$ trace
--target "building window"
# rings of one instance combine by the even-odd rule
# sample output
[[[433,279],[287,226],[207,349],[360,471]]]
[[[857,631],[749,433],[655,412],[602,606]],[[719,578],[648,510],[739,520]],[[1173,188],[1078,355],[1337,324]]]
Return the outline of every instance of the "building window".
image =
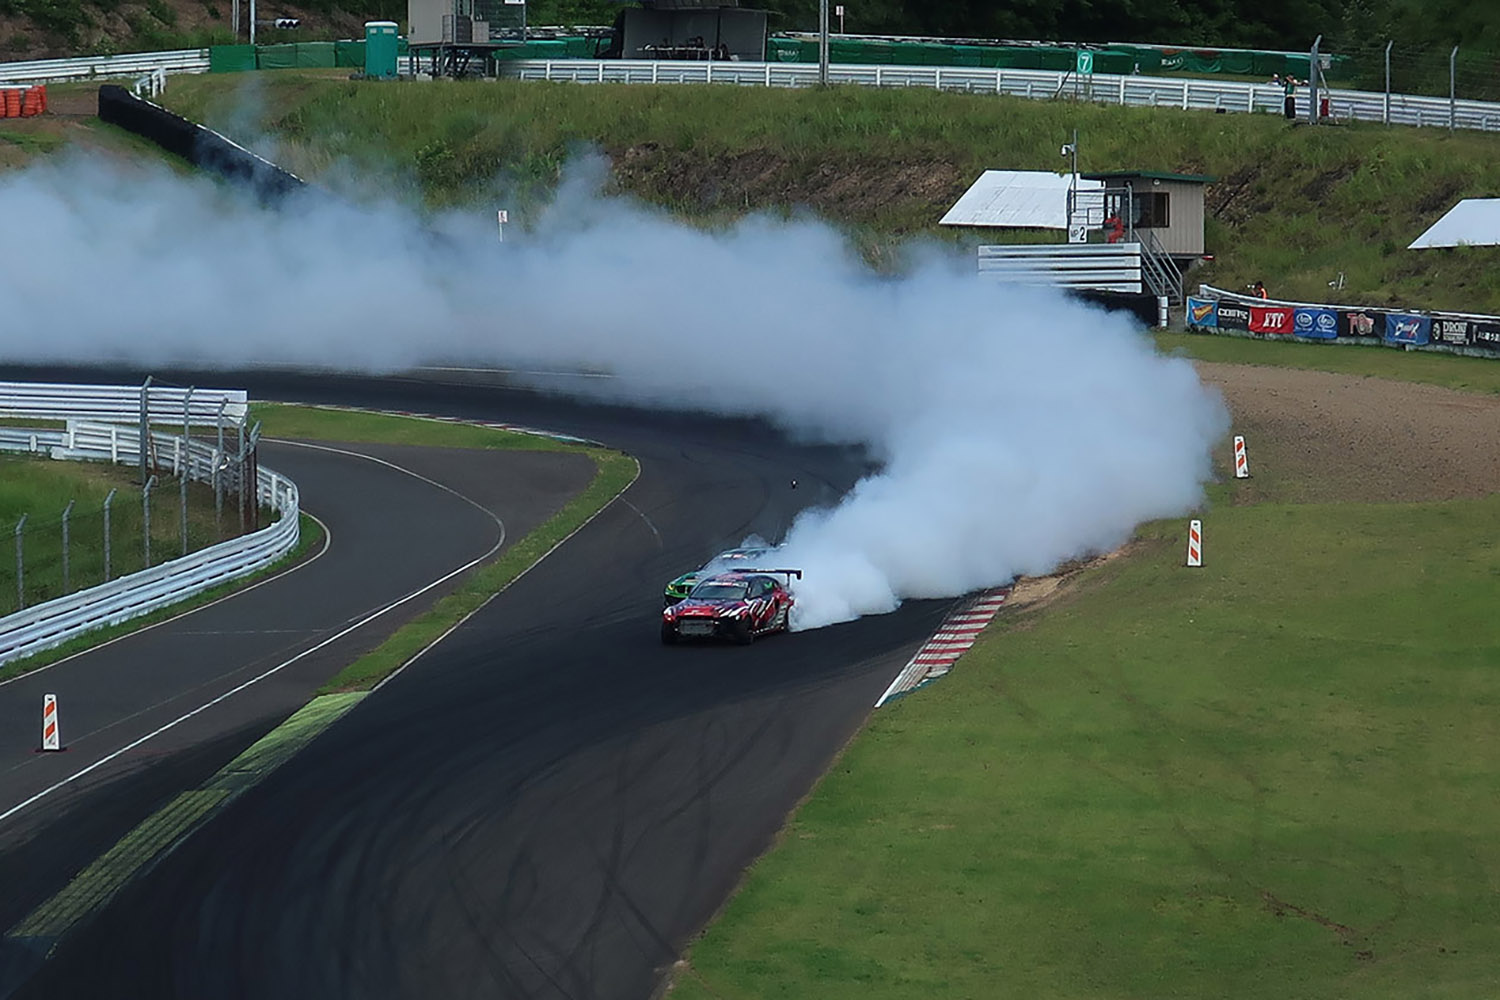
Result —
[[[1145,193],[1134,196],[1135,216],[1134,224],[1136,228],[1151,229],[1164,229],[1170,226],[1169,203],[1168,193],[1158,192]]]

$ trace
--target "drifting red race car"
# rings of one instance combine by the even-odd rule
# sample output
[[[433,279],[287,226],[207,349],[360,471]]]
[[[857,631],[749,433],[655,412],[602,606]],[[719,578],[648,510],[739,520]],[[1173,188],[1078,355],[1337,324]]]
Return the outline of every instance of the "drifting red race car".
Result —
[[[789,618],[794,599],[787,585],[777,577],[801,578],[801,570],[763,570],[745,569],[720,574],[698,581],[687,597],[662,611],[661,639],[664,644],[673,644],[684,638],[727,638],[739,644],[750,644],[757,636],[789,629]]]

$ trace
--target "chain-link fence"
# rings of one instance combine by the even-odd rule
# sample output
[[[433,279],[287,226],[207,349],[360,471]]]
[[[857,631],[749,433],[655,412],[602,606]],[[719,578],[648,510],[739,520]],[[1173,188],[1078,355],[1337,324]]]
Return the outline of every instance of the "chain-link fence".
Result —
[[[1340,79],[1335,80],[1330,73],[1329,83],[1339,87],[1385,93],[1437,97],[1452,97],[1459,100],[1500,101],[1500,49],[1471,46],[1420,46],[1397,39],[1345,42],[1327,50],[1342,58]]]
[[[152,413],[151,421],[142,418],[136,427],[70,422],[70,439],[90,434],[105,438],[105,452],[127,443],[118,460],[137,466],[134,475],[119,467],[108,475],[119,482],[100,500],[97,487],[86,501],[73,500],[58,510],[28,510],[12,524],[0,525],[0,538],[10,536],[10,558],[0,557],[0,617],[117,578],[256,530],[271,514],[261,510],[256,493],[258,428],[224,416],[222,405],[215,419],[189,418],[190,393],[180,424],[165,424],[159,411],[142,402],[142,413]],[[158,388],[178,388],[155,383]]]

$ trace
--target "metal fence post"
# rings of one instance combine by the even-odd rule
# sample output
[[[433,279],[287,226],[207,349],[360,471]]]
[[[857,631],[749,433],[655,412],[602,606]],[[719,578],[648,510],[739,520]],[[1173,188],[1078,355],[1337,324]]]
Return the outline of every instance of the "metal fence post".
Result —
[[[1383,116],[1383,124],[1390,125],[1391,91],[1391,50],[1394,43],[1391,39],[1385,49],[1384,57],[1385,79],[1385,86]]]
[[[244,421],[241,421],[237,428],[238,445],[236,463],[236,479],[237,501],[240,525],[239,530],[240,534],[245,533],[246,524],[245,491],[246,448]]]
[[[217,447],[213,457],[212,479],[215,497],[216,531],[221,532],[222,509],[223,497],[221,469],[224,464],[224,441],[223,424],[224,412],[228,399],[221,399],[216,418]]]
[[[74,500],[70,499],[62,514],[62,560],[63,590],[65,594],[72,592],[70,570],[70,516],[75,504]]]
[[[17,582],[18,610],[24,610],[25,606],[24,571],[24,527],[28,514],[23,514],[17,522],[15,529],[16,572]]]
[[[117,491],[113,487],[105,497],[103,505],[104,545],[104,582],[108,582],[112,578],[111,553],[112,536],[111,529],[111,503]]]
[[[1310,61],[1308,81],[1309,93],[1309,104],[1308,119],[1309,124],[1316,124],[1318,120],[1319,61],[1319,48],[1323,37],[1320,33],[1313,43],[1310,54]]]
[[[140,399],[140,425],[139,429],[140,445],[139,466],[142,483],[146,482],[149,441],[149,388],[152,382],[152,377],[148,376],[142,384]]]
[[[187,556],[189,548],[188,509],[188,482],[191,459],[190,418],[190,408],[194,387],[190,386],[184,398],[182,451],[182,459],[179,465],[180,487],[180,505],[181,555]]]
[[[151,491],[157,481],[157,477],[153,473],[146,482],[143,488],[143,524],[144,568],[151,568],[151,506],[150,501]]]
[[[820,0],[819,7],[819,85],[826,87],[829,81],[830,45],[829,38],[829,5],[828,0]]]
[[[1450,91],[1449,114],[1449,126],[1450,132],[1454,131],[1456,119],[1456,57],[1460,47],[1455,45],[1450,54]]]

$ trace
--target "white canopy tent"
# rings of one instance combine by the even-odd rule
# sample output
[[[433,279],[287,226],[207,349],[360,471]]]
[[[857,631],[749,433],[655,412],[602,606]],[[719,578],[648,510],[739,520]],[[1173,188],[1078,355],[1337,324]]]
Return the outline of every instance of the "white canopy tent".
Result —
[[[1068,229],[1067,194],[1073,179],[1071,175],[1042,171],[986,170],[939,221],[941,225],[1002,228]],[[1078,221],[1097,226],[1102,223],[1103,181],[1078,179]]]
[[[1460,201],[1410,245],[1408,249],[1438,248],[1464,246],[1500,246],[1500,198],[1472,198]]]

